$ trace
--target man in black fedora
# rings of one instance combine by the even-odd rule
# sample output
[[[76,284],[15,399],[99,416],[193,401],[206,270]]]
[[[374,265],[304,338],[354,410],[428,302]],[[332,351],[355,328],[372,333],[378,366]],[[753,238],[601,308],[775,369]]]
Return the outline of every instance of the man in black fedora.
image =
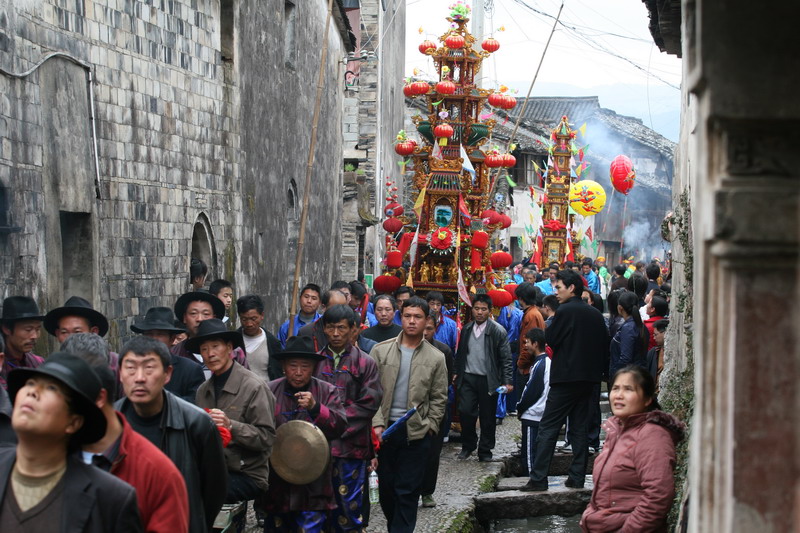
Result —
[[[69,336],[75,333],[94,333],[103,338],[109,330],[109,323],[105,316],[94,308],[89,301],[78,296],[72,296],[65,302],[64,306],[51,310],[45,315],[43,323],[45,330],[56,338],[61,345]]]
[[[214,375],[199,387],[197,394],[197,405],[208,410],[217,426],[227,429],[231,435],[231,440],[225,450],[229,481],[226,502],[231,503],[256,499],[259,494],[266,492],[268,483],[269,459],[275,436],[274,409],[275,399],[266,382],[233,360],[234,348],[244,345],[240,331],[230,331],[221,320],[215,318],[204,321],[199,326],[197,335],[187,341],[187,349],[202,356],[205,364]]]
[[[10,371],[15,368],[36,368],[44,363],[44,359],[32,352],[40,335],[43,316],[40,312],[36,303],[32,298],[21,296],[10,296],[3,301],[3,310],[0,319],[0,329],[5,342],[5,355],[0,372],[0,384],[3,388],[7,388],[7,378]]]
[[[179,297],[174,306],[175,315],[186,327],[187,339],[177,344],[171,348],[171,353],[176,356],[183,357],[202,365],[202,357],[198,354],[192,352],[186,348],[186,342],[197,334],[198,328],[202,321],[214,318],[222,320],[225,315],[225,307],[221,300],[207,291],[203,290],[195,290],[184,294]],[[246,354],[242,348],[237,347],[234,355],[236,360],[242,365],[249,369],[246,359]],[[211,376],[211,371],[205,370],[206,379]]]
[[[347,427],[346,413],[337,388],[331,384],[313,377],[315,367],[325,356],[315,352],[313,340],[309,337],[298,336],[287,339],[285,350],[273,356],[282,362],[285,376],[270,382],[269,386],[276,400],[274,409],[276,428],[291,421],[298,420],[309,422],[321,430],[329,443],[340,437]],[[337,507],[333,491],[331,462],[327,460],[327,465],[316,479],[308,483],[298,484],[277,474],[274,465],[270,472],[268,493],[256,501],[256,506],[267,513],[264,532],[302,531],[318,533],[326,530],[326,520],[330,511]],[[297,468],[312,463],[314,457],[298,457]]]
[[[177,335],[186,331],[177,325],[172,309],[165,307],[151,307],[146,313],[144,319],[130,326],[131,331],[162,342],[168,349],[172,346]],[[204,380],[202,367],[188,359],[171,354],[171,358],[173,370],[169,382],[165,385],[165,389],[191,403],[195,403],[197,390]]]
[[[55,353],[37,369],[15,369],[9,375],[9,392],[14,401],[12,423],[20,441],[16,447],[0,448],[0,531],[142,532],[135,491],[130,485],[99,469],[82,463],[72,451],[82,445],[95,442],[104,436],[107,421],[94,402],[101,389],[100,380],[85,361],[71,354]]]

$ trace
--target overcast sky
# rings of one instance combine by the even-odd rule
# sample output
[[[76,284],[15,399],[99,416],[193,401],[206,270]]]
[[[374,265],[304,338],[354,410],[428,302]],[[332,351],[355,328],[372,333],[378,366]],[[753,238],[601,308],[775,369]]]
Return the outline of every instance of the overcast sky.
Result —
[[[531,96],[599,96],[601,105],[622,114],[638,117],[671,140],[677,140],[680,106],[681,59],[661,52],[653,42],[648,29],[649,18],[642,0],[566,0],[560,21],[570,29],[560,25],[554,35]],[[485,0],[490,9],[485,18],[486,33],[491,34],[501,42],[501,49],[484,62],[484,86],[488,88],[503,84],[520,91],[518,96],[525,96],[541,56],[561,0]],[[406,76],[410,76],[416,67],[422,77],[433,77],[435,73],[431,59],[419,53],[418,44],[427,38],[435,41],[450,28],[446,18],[453,0],[407,0]],[[521,4],[526,4],[545,14],[533,12]]]

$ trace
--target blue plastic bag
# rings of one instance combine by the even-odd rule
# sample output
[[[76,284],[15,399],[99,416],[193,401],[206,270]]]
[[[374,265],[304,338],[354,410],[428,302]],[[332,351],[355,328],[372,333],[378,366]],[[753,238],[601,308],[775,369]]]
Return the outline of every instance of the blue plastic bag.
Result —
[[[507,394],[502,392],[498,393],[496,413],[496,418],[502,419],[506,417],[507,412],[506,405],[506,400]]]

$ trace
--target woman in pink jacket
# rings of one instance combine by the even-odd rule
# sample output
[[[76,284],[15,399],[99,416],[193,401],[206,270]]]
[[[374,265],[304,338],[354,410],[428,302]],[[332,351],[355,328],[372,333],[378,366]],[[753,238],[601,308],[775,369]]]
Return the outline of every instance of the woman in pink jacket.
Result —
[[[609,399],[614,416],[606,420],[606,442],[593,467],[594,487],[589,505],[582,515],[580,525],[585,533],[609,532],[636,533],[667,531],[666,519],[674,498],[674,482],[675,446],[683,437],[685,425],[673,416],[660,410],[656,400],[654,380],[647,371],[636,365],[630,365],[619,370],[614,377]]]

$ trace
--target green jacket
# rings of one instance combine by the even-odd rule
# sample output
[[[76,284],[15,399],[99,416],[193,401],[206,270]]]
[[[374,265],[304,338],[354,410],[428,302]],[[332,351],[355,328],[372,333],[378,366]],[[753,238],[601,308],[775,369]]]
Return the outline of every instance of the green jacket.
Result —
[[[437,432],[444,416],[447,402],[448,376],[444,354],[428,342],[423,340],[413,353],[409,378],[408,409],[417,405],[417,411],[407,422],[407,432],[409,441],[422,439],[428,431]],[[369,354],[377,362],[384,393],[380,407],[373,419],[373,426],[381,426],[385,428],[389,425],[388,419],[400,366],[401,356],[400,346],[404,335],[402,332],[398,337],[377,344]]]

